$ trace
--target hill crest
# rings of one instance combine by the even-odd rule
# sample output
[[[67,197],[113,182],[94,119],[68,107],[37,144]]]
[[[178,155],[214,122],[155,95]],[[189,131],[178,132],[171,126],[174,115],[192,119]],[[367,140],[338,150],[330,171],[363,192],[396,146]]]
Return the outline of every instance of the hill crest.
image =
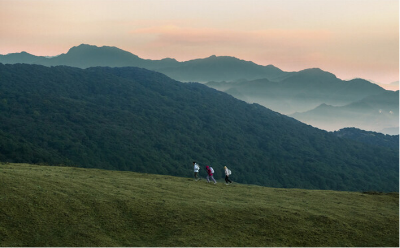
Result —
[[[52,166],[43,166],[24,164],[1,164],[2,183],[8,187],[0,187],[1,200],[0,213],[2,219],[0,223],[1,245],[8,247],[95,247],[99,246],[118,247],[227,247],[292,247],[313,247],[328,246],[332,247],[357,246],[395,247],[399,245],[398,193],[387,194],[375,192],[343,192],[314,190],[282,189],[236,184],[227,186],[222,183],[211,185],[202,180],[196,182],[192,179],[127,172]]]

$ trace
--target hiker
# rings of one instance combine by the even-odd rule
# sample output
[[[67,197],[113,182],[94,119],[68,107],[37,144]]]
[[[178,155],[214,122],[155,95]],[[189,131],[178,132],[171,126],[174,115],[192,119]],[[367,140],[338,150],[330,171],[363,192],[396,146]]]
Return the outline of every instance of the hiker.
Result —
[[[200,169],[199,165],[194,161],[193,160],[194,170],[194,177],[196,181],[200,179],[198,179],[198,174]]]
[[[214,172],[212,167],[208,166],[206,166],[207,174],[207,183],[211,182],[210,181],[209,179],[211,178],[214,182],[215,185],[217,183],[213,176],[213,174]]]
[[[229,179],[229,175],[231,175],[231,171],[225,166],[224,165],[225,173],[225,177],[226,185],[228,185],[228,182],[231,183],[233,182]]]

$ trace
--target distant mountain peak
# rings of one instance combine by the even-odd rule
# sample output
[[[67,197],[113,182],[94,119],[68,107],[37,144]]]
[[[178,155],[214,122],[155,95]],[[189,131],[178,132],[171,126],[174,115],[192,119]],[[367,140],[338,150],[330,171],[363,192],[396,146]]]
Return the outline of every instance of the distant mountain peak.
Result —
[[[321,104],[313,109],[310,110],[305,112],[296,112],[296,114],[300,114],[314,111],[325,111],[336,108],[335,106],[324,103],[321,103]]]
[[[72,48],[77,47],[99,47],[95,45],[85,44],[83,43],[77,46],[75,46]]]
[[[310,69],[305,69],[297,72],[293,72],[290,76],[283,80],[282,82],[284,82],[292,84],[302,84],[306,83],[311,84],[309,83],[318,84],[336,83],[340,81],[339,80],[334,74],[323,70],[319,68],[308,68]]]
[[[12,55],[10,56],[17,55],[24,55],[24,56],[28,55],[35,56],[31,54],[26,52],[27,51],[23,51],[19,53],[9,53],[5,55]],[[5,56],[4,54],[3,56]]]
[[[362,85],[371,87],[378,88],[383,90],[384,88],[377,84],[371,82],[367,80],[360,78],[356,78],[348,81],[347,82],[353,85],[356,85],[360,86]]]
[[[307,68],[309,69],[305,69],[298,72],[298,74],[313,76],[325,76],[333,78],[338,78],[334,74],[327,71],[325,71],[319,68]]]
[[[174,58],[168,58],[170,57],[161,59],[163,61],[168,61],[179,62]]]
[[[85,44],[81,44],[77,46],[73,46],[73,47],[69,49],[68,53],[78,51],[78,52],[90,50],[112,50],[116,51],[117,50],[127,52],[123,50],[113,46],[101,46],[101,47],[93,45]]]
[[[232,56],[225,55],[219,56],[215,55],[211,55],[211,56],[204,58],[207,60],[213,59],[222,60],[231,60],[247,62],[253,63],[255,62],[245,60]],[[193,60],[197,60],[199,59],[195,59]],[[201,58],[200,60],[202,60]]]
[[[81,45],[72,47],[65,55],[70,57],[68,58],[81,58],[89,62],[82,67],[89,67],[95,65],[95,66],[104,65],[108,65],[117,66],[115,65],[124,66],[129,65],[129,62],[125,61],[132,61],[141,60],[138,56],[129,52],[113,46],[103,46],[99,47],[94,45],[82,44]],[[96,64],[100,61],[102,61],[101,64]],[[82,60],[79,61],[82,62]]]
[[[363,82],[372,83],[370,81],[360,78],[355,78],[347,81],[352,82]]]
[[[240,61],[244,61],[246,60],[242,60],[238,58],[231,56],[220,56],[212,55],[208,57],[205,59],[221,60],[233,60]]]
[[[71,47],[68,51],[67,53],[70,53],[76,51],[80,51],[84,49],[94,49],[98,48],[98,47],[94,45],[84,44],[79,44],[81,45]]]

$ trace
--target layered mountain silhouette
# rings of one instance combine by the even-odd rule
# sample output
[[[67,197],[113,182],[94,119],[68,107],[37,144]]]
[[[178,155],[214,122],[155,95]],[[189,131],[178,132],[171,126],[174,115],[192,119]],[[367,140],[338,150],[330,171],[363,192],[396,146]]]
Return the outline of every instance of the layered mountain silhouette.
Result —
[[[360,100],[365,97],[385,92],[387,91],[377,85],[362,79],[355,79],[348,81],[340,80],[333,74],[317,68],[303,70],[286,75],[281,81],[271,81],[267,79],[261,79],[249,81],[233,82],[210,82],[206,84],[211,87],[228,93],[240,99],[250,102],[256,102],[281,113],[286,114],[292,114],[296,112],[301,112],[313,109],[323,103],[336,106],[345,105]]]
[[[25,52],[5,55],[0,55],[0,63],[8,64],[23,63],[51,66],[64,65],[81,68],[86,68],[98,66],[121,67],[130,66],[144,68],[160,72],[176,80],[187,82],[200,82],[205,83],[210,87],[223,91],[237,98],[250,103],[258,103],[268,108],[283,114],[290,115],[300,120],[326,130],[337,130],[341,128],[350,127],[368,128],[367,131],[376,131],[388,134],[398,134],[398,124],[391,115],[381,115],[381,121],[377,121],[377,116],[363,112],[352,114],[348,111],[349,107],[343,107],[352,104],[357,105],[362,99],[370,96],[382,94],[387,91],[375,84],[363,79],[343,80],[339,79],[333,74],[317,68],[307,69],[297,72],[285,72],[271,65],[265,66],[258,65],[252,62],[226,56],[213,56],[206,58],[180,62],[170,58],[159,60],[151,60],[143,59],[131,53],[115,47],[104,46],[100,47],[83,44],[72,48],[65,54],[53,57],[34,56]],[[335,109],[337,116],[343,117],[348,116],[348,120],[342,118],[331,122],[334,116],[326,117],[326,114],[333,111],[324,112],[330,106]],[[363,117],[358,121],[352,121],[359,116]],[[395,109],[396,105],[389,108]],[[355,111],[355,107],[350,107]]]
[[[180,81],[187,81],[206,82],[214,80],[233,80],[242,79],[273,78],[280,77],[287,73],[271,65],[265,66],[258,65],[252,62],[242,60],[232,57],[224,56],[222,57],[212,56],[202,59],[197,59],[183,62],[179,62],[174,59],[150,60],[143,59],[131,53],[115,47],[106,46],[100,47],[83,44],[72,48],[65,54],[49,58],[29,54],[25,52],[5,55],[0,55],[0,63],[7,64],[21,63],[36,64],[48,66],[66,65],[75,67],[84,68],[99,66],[122,67],[128,66],[139,67],[161,72],[170,77]]]
[[[381,94],[366,97],[359,101],[354,102],[344,106],[340,106],[336,107],[331,105],[323,104],[312,110],[301,113],[296,113],[291,116],[303,122],[313,126],[330,130],[337,130],[344,126],[351,127],[358,127],[365,130],[376,130],[380,132],[388,132],[389,128],[397,127],[397,132],[389,133],[394,135],[398,134],[399,110],[399,91],[394,92],[388,91]]]
[[[43,163],[53,165],[65,165],[116,170],[122,170],[192,177],[192,161],[196,160],[204,170],[205,165],[214,166],[216,179],[223,178],[223,166],[227,166],[233,171],[232,180],[242,183],[249,183],[274,187],[283,187],[367,191],[398,191],[398,149],[373,146],[339,137],[334,134],[315,128],[256,104],[248,104],[229,95],[198,83],[180,83],[158,72],[132,67],[96,67],[82,69],[64,66],[50,67],[23,64],[9,65],[0,64],[0,161],[13,162]],[[200,176],[206,176],[201,169]]]

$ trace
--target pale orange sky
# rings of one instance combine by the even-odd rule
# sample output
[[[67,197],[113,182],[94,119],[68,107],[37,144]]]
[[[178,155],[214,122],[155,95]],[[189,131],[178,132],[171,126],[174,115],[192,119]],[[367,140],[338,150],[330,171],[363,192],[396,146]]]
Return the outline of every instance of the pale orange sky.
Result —
[[[380,83],[390,83],[399,80],[399,0],[393,0],[167,0],[0,0],[0,54],[14,53],[24,51],[36,55],[52,56],[67,52],[69,48],[83,43],[100,46],[114,46],[130,52],[146,59],[160,59],[168,57],[182,61],[214,55],[221,56],[232,56],[262,65],[272,64],[285,71],[295,71],[316,67],[333,73],[341,79],[362,78]]]

